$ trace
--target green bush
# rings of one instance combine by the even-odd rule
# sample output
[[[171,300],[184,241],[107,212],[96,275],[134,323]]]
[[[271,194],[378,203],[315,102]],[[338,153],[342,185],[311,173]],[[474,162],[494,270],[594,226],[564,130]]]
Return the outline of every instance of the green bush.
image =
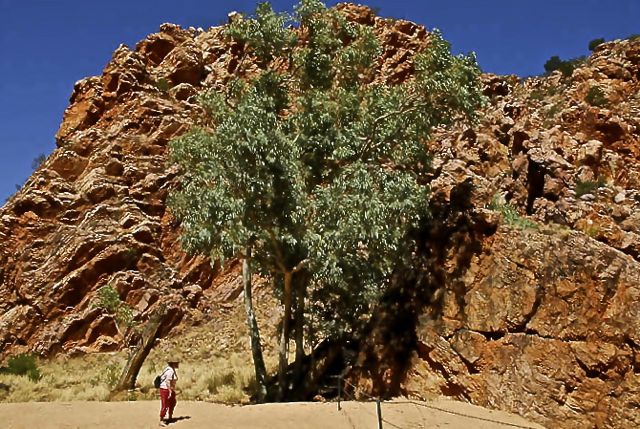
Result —
[[[119,296],[118,292],[110,285],[106,285],[97,291],[97,302],[93,303],[95,308],[101,308],[111,313],[116,313],[119,307],[122,303]]]
[[[127,265],[127,266],[132,267],[135,265],[138,260],[140,256],[140,251],[139,253],[138,249],[132,248],[128,248],[130,249],[127,249],[125,254],[125,258]]]
[[[27,376],[31,381],[36,382],[41,379],[41,375],[37,365],[36,357],[34,355],[27,353],[23,353],[12,357],[8,361],[7,367],[2,368],[2,372],[21,376]]]
[[[559,56],[551,56],[544,65],[544,68],[547,73],[550,73],[554,71],[559,69],[562,63],[562,61]]]
[[[162,92],[166,92],[171,88],[171,84],[170,83],[166,78],[163,77],[154,82],[154,86],[159,90]]]
[[[130,328],[134,326],[134,318],[133,311],[130,306],[120,300],[118,292],[110,285],[106,285],[98,290],[96,302],[94,302],[93,307],[103,309],[114,316],[117,322],[125,328]]]
[[[600,107],[604,106],[608,104],[608,100],[605,94],[600,87],[596,86],[592,86],[588,91],[585,97],[586,102],[593,106]]]
[[[544,112],[545,117],[542,124],[546,127],[551,127],[555,124],[557,115],[562,112],[564,106],[561,102],[557,102],[546,109]]]
[[[556,95],[563,90],[561,86],[550,85],[541,88],[537,88],[532,90],[529,95],[529,99],[534,100],[541,101],[548,97],[552,97]]]
[[[32,160],[32,169],[35,170],[38,168],[46,161],[47,157],[46,155],[41,153],[42,154],[40,154]]]
[[[565,77],[569,77],[574,73],[572,72],[586,61],[586,57],[582,56],[567,60],[562,60],[557,56],[553,56],[544,64],[544,68],[547,75],[557,70],[561,71]]]
[[[499,195],[495,195],[488,207],[488,208],[501,214],[504,220],[509,225],[521,229],[538,229],[538,225],[534,222],[520,216],[516,209],[507,202],[502,202]]]
[[[545,112],[545,117],[548,118],[554,118],[558,113],[562,111],[563,106],[561,102],[551,105]]]
[[[606,42],[604,38],[596,38],[598,39],[591,40],[588,45],[588,48],[590,51],[594,51],[597,47],[598,46]]]
[[[606,186],[605,178],[600,175],[596,181],[577,181],[575,189],[576,197],[580,197],[583,195],[588,194],[597,189]]]
[[[530,92],[529,97],[530,99],[540,101],[544,99],[545,97],[545,92],[540,89],[534,89],[534,90]]]
[[[583,232],[592,238],[597,238],[600,233],[601,229],[599,225],[595,224],[597,225],[592,225],[585,228]]]

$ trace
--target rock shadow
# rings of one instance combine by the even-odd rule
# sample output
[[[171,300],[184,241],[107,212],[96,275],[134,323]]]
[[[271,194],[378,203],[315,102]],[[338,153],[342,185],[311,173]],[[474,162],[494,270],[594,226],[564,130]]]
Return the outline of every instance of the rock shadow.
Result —
[[[474,188],[471,178],[453,187],[450,192],[436,191],[431,200],[431,217],[425,220],[421,228],[413,232],[416,244],[409,261],[394,272],[391,285],[383,297],[369,324],[359,336],[359,350],[352,368],[346,375],[348,384],[359,386],[357,390],[376,397],[386,398],[402,394],[401,385],[409,368],[412,355],[418,346],[417,329],[421,317],[439,318],[442,313],[445,288],[453,293],[458,303],[459,308],[463,309],[465,289],[462,279],[469,267],[473,256],[481,252],[484,238],[496,232],[497,225],[482,212],[475,210],[472,200]]]

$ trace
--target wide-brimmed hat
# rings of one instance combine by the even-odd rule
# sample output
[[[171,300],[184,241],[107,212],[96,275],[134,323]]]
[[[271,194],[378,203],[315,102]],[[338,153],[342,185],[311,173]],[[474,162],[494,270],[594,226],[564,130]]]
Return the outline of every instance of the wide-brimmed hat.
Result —
[[[180,361],[178,357],[172,356],[167,359],[167,363],[171,364],[172,363],[180,363]]]

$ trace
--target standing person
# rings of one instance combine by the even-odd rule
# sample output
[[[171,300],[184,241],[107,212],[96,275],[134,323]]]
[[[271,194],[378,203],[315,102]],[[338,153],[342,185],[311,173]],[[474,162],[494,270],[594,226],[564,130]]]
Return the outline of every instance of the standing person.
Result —
[[[160,426],[167,426],[167,423],[173,419],[173,412],[177,402],[176,397],[176,392],[175,388],[178,377],[176,369],[177,370],[179,366],[179,361],[175,358],[170,358],[172,359],[167,361],[168,365],[161,375],[160,389],[159,389],[161,401],[160,422]],[[168,421],[163,420],[168,410]]]

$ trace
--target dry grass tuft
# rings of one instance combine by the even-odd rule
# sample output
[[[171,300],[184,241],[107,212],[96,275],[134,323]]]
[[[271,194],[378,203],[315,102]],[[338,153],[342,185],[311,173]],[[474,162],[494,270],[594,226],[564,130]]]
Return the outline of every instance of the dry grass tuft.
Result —
[[[42,377],[37,383],[24,376],[0,374],[0,402],[59,401],[101,401],[124,400],[148,400],[157,398],[157,391],[153,386],[153,380],[166,366],[166,358],[170,356],[179,358],[181,362],[178,372],[178,399],[217,402],[230,404],[247,403],[255,387],[255,376],[244,323],[244,315],[241,309],[232,309],[213,325],[207,325],[175,331],[169,338],[161,340],[151,352],[140,371],[136,390],[115,395],[111,393],[119,378],[127,359],[126,351],[114,353],[95,354],[76,357],[60,357],[49,360],[38,360],[37,365]],[[270,333],[264,333],[265,345],[264,349],[268,370],[274,371],[277,363],[275,344],[270,344]]]
[[[74,400],[93,401],[101,401],[108,400],[112,388],[115,384],[125,361],[123,356],[111,354],[102,354],[100,355],[90,355],[79,358],[66,358],[62,357],[50,360],[38,360],[38,366],[42,376],[39,381],[33,381],[26,377],[6,374],[0,374],[0,383],[7,385],[8,389],[0,390],[0,402],[56,401],[70,401]]]

